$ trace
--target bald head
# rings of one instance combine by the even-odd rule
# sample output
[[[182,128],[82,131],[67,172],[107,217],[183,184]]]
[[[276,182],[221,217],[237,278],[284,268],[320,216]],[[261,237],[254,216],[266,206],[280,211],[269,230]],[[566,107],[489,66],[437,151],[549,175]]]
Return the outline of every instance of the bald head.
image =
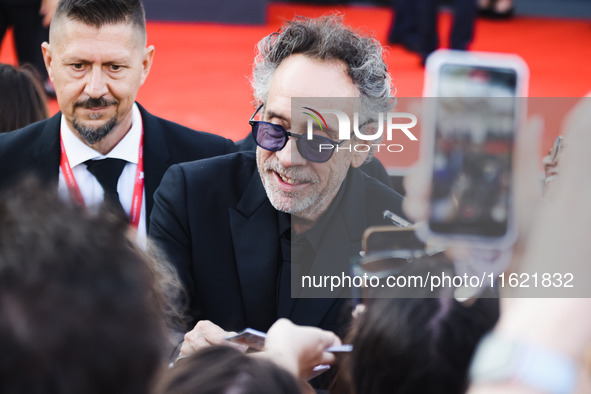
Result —
[[[132,109],[139,89],[148,75],[151,67],[154,50],[153,46],[146,46],[145,18],[143,8],[139,0],[61,0],[50,28],[50,42],[42,44],[43,56],[49,76],[54,85],[60,110],[68,125],[83,142],[102,154],[108,153],[130,130],[132,122]]]

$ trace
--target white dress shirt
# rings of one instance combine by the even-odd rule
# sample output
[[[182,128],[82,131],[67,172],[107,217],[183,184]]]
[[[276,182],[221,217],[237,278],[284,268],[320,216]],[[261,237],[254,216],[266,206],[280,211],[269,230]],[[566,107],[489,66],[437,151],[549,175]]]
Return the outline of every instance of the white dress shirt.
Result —
[[[132,125],[130,130],[123,138],[107,155],[103,155],[82,142],[68,126],[64,116],[61,117],[61,134],[64,147],[69,163],[84,200],[86,207],[92,212],[97,212],[100,205],[103,201],[104,195],[103,188],[93,174],[88,171],[84,162],[93,159],[118,158],[127,162],[118,181],[117,188],[121,204],[129,217],[131,209],[132,199],[139,154],[139,148],[142,129],[142,119],[138,108],[135,103],[132,108]],[[141,213],[138,228],[137,242],[141,246],[145,246],[146,234],[145,188],[144,189],[142,199]],[[69,199],[69,191],[60,166],[58,193],[65,199]]]

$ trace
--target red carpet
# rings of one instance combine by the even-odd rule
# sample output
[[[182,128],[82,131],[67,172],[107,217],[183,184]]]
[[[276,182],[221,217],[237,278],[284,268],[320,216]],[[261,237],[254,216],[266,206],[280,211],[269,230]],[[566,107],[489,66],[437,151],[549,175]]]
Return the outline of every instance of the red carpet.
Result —
[[[317,16],[337,10],[344,15],[346,24],[368,31],[374,31],[377,38],[384,43],[392,18],[392,11],[386,8],[368,7],[342,7],[338,8],[280,4],[271,4],[268,10],[268,23],[264,26],[234,26],[211,24],[148,23],[148,40],[156,49],[154,65],[146,84],[140,90],[138,101],[155,114],[194,128],[220,134],[236,140],[244,137],[249,129],[247,122],[253,110],[248,79],[251,69],[255,46],[260,38],[277,30],[283,20],[291,19],[294,15]],[[531,69],[530,96],[543,97],[579,97],[591,90],[591,68],[589,64],[591,52],[591,22],[587,21],[532,18],[520,18],[507,21],[478,20],[472,49],[476,50],[518,53],[525,59]],[[387,60],[399,97],[419,96],[422,91],[423,70],[417,56],[399,47],[389,47]],[[14,63],[13,47],[6,39],[0,54],[0,62]],[[447,43],[447,31],[452,17],[442,12],[440,19],[441,43]],[[544,148],[548,148],[557,130],[548,130],[544,139]],[[52,102],[52,111],[57,111],[57,104]]]

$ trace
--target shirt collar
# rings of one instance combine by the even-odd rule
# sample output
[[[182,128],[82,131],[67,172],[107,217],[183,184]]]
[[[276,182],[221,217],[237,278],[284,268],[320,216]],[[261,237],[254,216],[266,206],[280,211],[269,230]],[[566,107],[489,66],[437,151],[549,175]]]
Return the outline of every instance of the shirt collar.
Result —
[[[69,127],[63,114],[61,117],[61,135],[67,157],[71,167],[72,168],[88,160],[94,159],[115,158],[121,159],[134,164],[138,164],[139,151],[139,147],[142,131],[142,118],[136,103],[132,107],[132,124],[131,128],[123,138],[107,155],[103,155],[82,142],[77,136]]]

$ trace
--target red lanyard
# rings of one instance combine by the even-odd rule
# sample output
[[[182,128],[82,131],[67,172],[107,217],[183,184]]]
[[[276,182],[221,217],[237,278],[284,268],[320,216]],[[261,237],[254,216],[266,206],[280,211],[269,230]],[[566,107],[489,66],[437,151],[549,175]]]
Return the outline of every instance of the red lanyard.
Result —
[[[143,157],[143,126],[140,141],[137,167],[133,192],[132,201],[130,212],[130,223],[134,228],[138,228],[141,212],[144,184]],[[60,131],[60,139],[61,153],[60,166],[71,197],[73,201],[83,206],[85,205],[84,200],[68,160]]]

